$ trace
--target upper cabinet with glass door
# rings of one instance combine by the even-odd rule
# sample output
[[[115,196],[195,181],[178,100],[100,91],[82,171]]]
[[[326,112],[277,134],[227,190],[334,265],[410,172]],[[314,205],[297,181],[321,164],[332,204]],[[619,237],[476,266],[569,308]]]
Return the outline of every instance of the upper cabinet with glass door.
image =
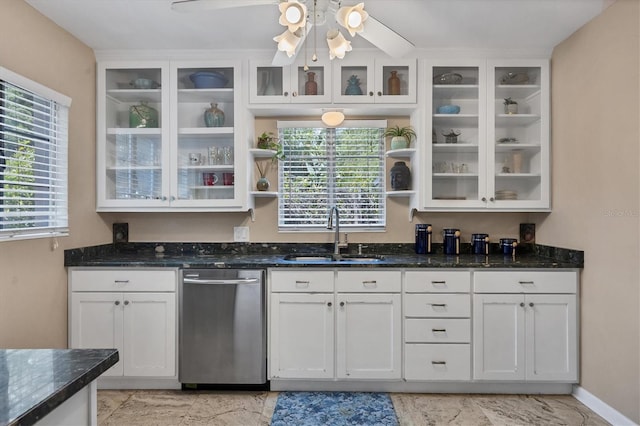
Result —
[[[333,77],[333,103],[361,103],[416,104],[416,60],[369,58],[365,57],[361,58],[347,56],[340,60],[334,60]]]
[[[328,58],[324,60],[320,58],[315,62],[309,60],[305,62],[304,56],[301,51],[295,63],[290,66],[274,66],[268,61],[249,61],[249,79],[249,101],[253,104],[311,103],[326,103],[331,102],[331,67]]]
[[[550,192],[549,153],[550,147],[549,67],[547,60],[512,60],[510,61],[490,61],[488,65],[488,125],[487,129],[488,163],[491,171],[487,189],[490,207],[512,209],[543,210],[550,208]]]
[[[172,187],[171,202],[174,207],[215,207],[219,209],[242,206],[242,198],[246,196],[244,173],[239,172],[236,159],[244,158],[244,150],[236,145],[236,130],[241,112],[239,102],[236,103],[239,65],[233,62],[216,63],[196,62],[172,62],[171,77],[175,91],[172,96],[176,101],[171,104],[172,133],[171,156]]]
[[[424,141],[426,162],[425,175],[426,179],[424,191],[428,206],[434,208],[483,208],[486,169],[485,156],[486,102],[484,84],[486,77],[484,62],[464,61],[435,62],[427,62],[424,81],[428,102],[425,115],[428,123],[426,137],[431,133],[431,142]]]
[[[169,96],[169,75],[167,63],[148,63],[137,65],[113,62],[98,64],[97,125],[97,209],[104,210],[140,206],[145,208],[162,207],[166,205],[169,188],[169,175],[165,167],[168,156]]]

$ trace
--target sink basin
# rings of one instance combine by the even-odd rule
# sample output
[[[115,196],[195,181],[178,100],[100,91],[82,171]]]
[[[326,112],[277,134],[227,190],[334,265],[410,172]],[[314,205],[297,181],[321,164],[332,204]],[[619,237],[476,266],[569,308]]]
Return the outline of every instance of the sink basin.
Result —
[[[380,255],[370,255],[348,254],[343,255],[325,254],[291,254],[284,257],[284,261],[305,262],[344,262],[348,261],[365,262],[375,262],[384,260],[384,257]]]

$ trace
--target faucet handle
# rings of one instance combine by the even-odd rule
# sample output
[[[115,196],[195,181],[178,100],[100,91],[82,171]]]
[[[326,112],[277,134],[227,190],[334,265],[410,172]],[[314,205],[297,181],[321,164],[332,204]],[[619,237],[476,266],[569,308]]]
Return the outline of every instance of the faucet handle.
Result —
[[[362,251],[363,248],[368,248],[368,245],[365,245],[361,243],[359,243],[358,246],[358,253],[359,255],[363,254]]]

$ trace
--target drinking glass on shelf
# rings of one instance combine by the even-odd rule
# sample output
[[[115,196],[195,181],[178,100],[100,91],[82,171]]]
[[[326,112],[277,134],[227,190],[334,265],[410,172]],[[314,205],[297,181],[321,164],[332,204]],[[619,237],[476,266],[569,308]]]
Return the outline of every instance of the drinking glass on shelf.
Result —
[[[222,157],[222,164],[227,165],[232,165],[234,161],[234,154],[233,147],[229,146],[226,146],[221,149],[223,150]]]
[[[208,148],[208,164],[210,165],[214,165],[221,164],[221,157],[220,150],[217,146],[212,146]]]

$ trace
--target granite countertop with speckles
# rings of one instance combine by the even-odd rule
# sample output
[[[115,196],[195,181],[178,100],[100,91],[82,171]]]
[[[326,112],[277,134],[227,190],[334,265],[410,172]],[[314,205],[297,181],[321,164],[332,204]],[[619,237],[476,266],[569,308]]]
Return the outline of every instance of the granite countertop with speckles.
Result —
[[[94,380],[119,360],[118,350],[113,349],[2,349],[0,353],[0,425],[32,425],[36,423]]]
[[[337,260],[324,259],[286,260],[287,255],[326,255],[332,253],[333,244],[273,243],[156,243],[127,243],[115,245],[111,244],[74,249],[65,251],[65,266],[126,267],[230,268],[256,268],[335,267],[348,268],[352,267],[397,268],[577,268],[583,268],[583,252],[579,251],[541,245],[522,245],[517,248],[515,256],[501,254],[498,245],[492,245],[489,256],[471,254],[471,246],[463,243],[460,255],[444,255],[441,244],[434,244],[434,254],[415,254],[413,244],[365,244],[362,249],[363,255],[380,255],[381,259],[344,258]],[[358,244],[352,244],[350,250],[343,253],[354,255],[358,253]]]

